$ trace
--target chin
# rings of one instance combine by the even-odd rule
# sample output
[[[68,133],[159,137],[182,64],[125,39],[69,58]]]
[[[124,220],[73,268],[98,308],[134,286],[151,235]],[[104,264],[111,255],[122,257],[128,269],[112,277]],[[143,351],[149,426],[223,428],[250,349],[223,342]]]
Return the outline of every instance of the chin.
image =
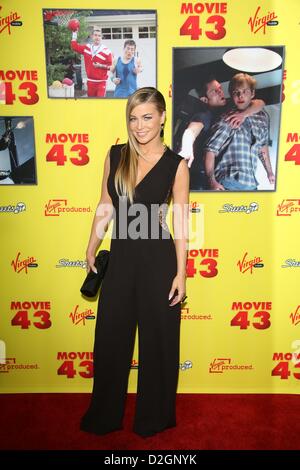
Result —
[[[145,144],[147,144],[149,142],[149,138],[147,138],[135,137],[137,142],[142,145]]]

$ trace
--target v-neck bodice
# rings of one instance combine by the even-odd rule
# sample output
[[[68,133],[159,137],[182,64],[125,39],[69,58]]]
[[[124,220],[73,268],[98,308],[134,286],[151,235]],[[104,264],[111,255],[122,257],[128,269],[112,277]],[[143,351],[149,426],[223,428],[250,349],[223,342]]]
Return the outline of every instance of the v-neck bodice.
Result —
[[[139,182],[139,183],[136,184],[135,189],[136,190],[143,181],[155,168],[164,157],[167,151],[168,151],[168,148],[167,145],[163,153],[156,163],[155,163],[151,168],[143,177]]]
[[[168,147],[167,147],[163,154],[155,164],[144,176],[136,186],[135,189],[134,201],[148,204],[151,203],[162,204],[166,199],[172,187],[173,181],[175,177],[178,165],[183,158],[175,153]],[[121,149],[125,144],[111,146],[110,157],[110,171],[107,185],[110,196],[115,207],[117,206],[119,197],[115,189],[114,180],[115,175],[121,155]]]
[[[114,215],[116,222],[116,230],[119,231],[119,224],[123,224],[120,215],[124,215],[126,210],[126,218],[127,230],[131,222],[138,223],[137,213],[142,211],[145,217],[141,223],[147,226],[147,231],[151,232],[151,226],[160,226],[160,230],[168,231],[165,221],[168,206],[170,202],[172,188],[178,165],[183,158],[175,153],[168,147],[160,158],[156,163],[145,175],[140,182],[136,185],[132,205],[128,198],[123,198],[118,195],[115,187],[114,180],[116,172],[121,156],[121,150],[124,144],[112,146],[110,153],[110,169],[107,186],[115,211]]]

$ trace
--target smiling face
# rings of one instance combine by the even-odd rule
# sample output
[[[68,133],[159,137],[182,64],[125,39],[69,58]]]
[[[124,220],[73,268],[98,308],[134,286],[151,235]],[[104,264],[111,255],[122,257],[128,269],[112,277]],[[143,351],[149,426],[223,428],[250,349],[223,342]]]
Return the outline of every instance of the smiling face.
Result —
[[[242,82],[239,86],[234,88],[231,93],[232,98],[235,105],[239,111],[242,111],[248,108],[254,96],[255,92],[249,88],[249,84],[246,82]]]
[[[96,30],[93,33],[92,39],[95,46],[96,45],[100,45],[101,43],[102,35],[100,31]]]
[[[160,136],[161,126],[165,120],[165,111],[161,114],[158,110],[154,103],[143,103],[134,107],[131,112],[129,116],[129,130],[135,138],[140,145],[145,145],[156,140],[160,142]]]

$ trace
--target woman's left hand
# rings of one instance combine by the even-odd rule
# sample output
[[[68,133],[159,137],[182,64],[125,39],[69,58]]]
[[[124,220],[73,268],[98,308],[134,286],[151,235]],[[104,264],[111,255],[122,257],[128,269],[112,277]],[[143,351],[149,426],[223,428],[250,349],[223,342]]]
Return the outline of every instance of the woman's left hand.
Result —
[[[177,289],[177,294],[169,305],[172,306],[176,305],[178,302],[182,302],[186,297],[186,286],[185,288],[186,282],[186,276],[177,274],[173,281],[171,289],[169,293],[169,301],[172,297]]]

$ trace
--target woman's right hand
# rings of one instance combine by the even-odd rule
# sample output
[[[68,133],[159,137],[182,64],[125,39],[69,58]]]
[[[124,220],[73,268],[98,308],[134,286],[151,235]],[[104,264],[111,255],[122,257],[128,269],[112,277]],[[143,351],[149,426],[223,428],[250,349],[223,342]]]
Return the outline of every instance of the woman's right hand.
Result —
[[[97,274],[97,270],[95,264],[95,256],[91,254],[86,254],[86,261],[87,267],[86,265],[87,273],[89,273],[91,269],[93,272]]]

